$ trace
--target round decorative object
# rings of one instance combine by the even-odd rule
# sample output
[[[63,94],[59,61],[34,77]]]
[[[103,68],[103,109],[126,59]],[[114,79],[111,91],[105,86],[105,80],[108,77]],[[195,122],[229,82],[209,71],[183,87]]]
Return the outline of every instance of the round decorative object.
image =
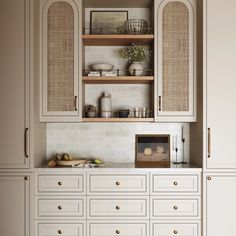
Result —
[[[109,71],[113,70],[114,66],[114,65],[107,63],[99,63],[91,65],[91,69],[97,71],[101,71],[99,70],[105,71]]]
[[[132,64],[130,64],[129,68],[129,72],[131,76],[141,76],[143,73],[143,69],[144,71],[142,64],[139,62],[132,62]]]
[[[145,148],[144,150],[144,154],[145,156],[149,156],[152,155],[152,149],[150,148]]]
[[[137,35],[142,34],[146,34],[148,30],[148,22],[144,20],[140,19],[129,19],[131,20],[127,20],[124,25],[125,26],[125,30],[127,33],[128,34],[135,34]]]

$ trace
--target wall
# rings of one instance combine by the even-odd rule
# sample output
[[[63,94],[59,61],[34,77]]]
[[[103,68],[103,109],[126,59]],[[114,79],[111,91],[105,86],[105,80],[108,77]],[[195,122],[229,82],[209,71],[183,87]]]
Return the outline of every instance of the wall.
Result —
[[[49,159],[52,155],[58,152],[60,153],[67,152],[77,156],[86,157],[95,157],[100,158],[107,162],[134,162],[135,158],[135,134],[171,134],[171,142],[174,135],[177,135],[179,152],[178,153],[178,159],[181,160],[183,156],[182,149],[181,136],[182,124],[184,127],[184,135],[186,140],[185,145],[185,158],[189,161],[189,124],[175,123],[162,124],[148,123],[87,123],[65,124],[59,124],[47,123],[47,155]],[[175,153],[173,150],[173,146],[171,143],[172,157],[173,161],[175,157]]]

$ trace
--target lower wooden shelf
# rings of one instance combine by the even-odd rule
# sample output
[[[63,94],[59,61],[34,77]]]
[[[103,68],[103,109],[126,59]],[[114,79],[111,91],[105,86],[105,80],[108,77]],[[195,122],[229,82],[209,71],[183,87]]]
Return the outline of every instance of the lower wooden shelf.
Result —
[[[154,122],[154,118],[83,118],[82,121],[85,122]]]

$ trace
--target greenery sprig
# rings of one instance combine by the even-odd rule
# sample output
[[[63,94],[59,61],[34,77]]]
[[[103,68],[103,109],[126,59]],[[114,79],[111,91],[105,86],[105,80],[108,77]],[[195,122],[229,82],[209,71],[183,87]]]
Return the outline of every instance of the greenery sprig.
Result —
[[[131,45],[126,48],[121,50],[120,53],[120,55],[124,58],[128,59],[129,61],[136,62],[146,61],[150,61],[151,57],[151,51],[148,47],[141,44],[137,42],[133,42]]]

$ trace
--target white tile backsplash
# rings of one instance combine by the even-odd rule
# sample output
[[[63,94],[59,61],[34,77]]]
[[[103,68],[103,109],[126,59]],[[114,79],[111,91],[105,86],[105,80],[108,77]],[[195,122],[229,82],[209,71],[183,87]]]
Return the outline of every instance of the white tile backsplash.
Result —
[[[173,136],[177,135],[178,139],[178,160],[181,161],[183,157],[183,146],[181,140],[181,130],[184,125],[184,134],[186,141],[184,151],[185,160],[189,161],[189,124],[185,123],[110,123],[89,123],[63,124],[47,123],[47,150],[48,158],[50,158],[56,153],[68,152],[74,155],[84,157],[95,157],[100,158],[107,162],[134,162],[135,158],[135,134],[170,134],[172,143]],[[173,145],[171,143],[171,157],[173,162],[175,159],[175,153],[173,149]]]

